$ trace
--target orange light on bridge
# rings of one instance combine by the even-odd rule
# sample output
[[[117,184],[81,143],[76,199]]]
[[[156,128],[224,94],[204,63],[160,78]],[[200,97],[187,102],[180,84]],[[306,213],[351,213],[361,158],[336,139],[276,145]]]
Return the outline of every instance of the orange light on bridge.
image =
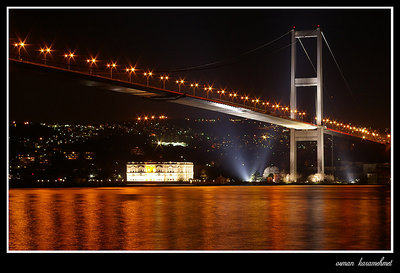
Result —
[[[26,45],[24,41],[20,41],[15,43],[14,42],[14,47],[17,47],[18,49],[18,56],[19,60],[23,59],[21,57],[21,48],[25,48],[25,44]]]
[[[184,84],[185,81],[182,79],[178,80],[176,80],[176,82],[178,85],[178,92],[182,91],[181,90],[181,85]]]
[[[222,96],[224,93],[225,95],[225,91],[223,88],[222,90],[218,90],[217,93],[220,94],[220,100]]]
[[[93,72],[92,67],[93,63],[95,65],[97,61],[95,58],[90,58],[92,59],[87,59],[87,63],[89,63],[89,73],[92,74]]]
[[[51,51],[51,49],[49,48],[44,48],[46,49],[42,48],[40,50],[41,53],[50,53]]]
[[[40,49],[40,53],[44,55],[44,64],[46,64],[47,60],[47,54],[51,54],[51,48],[49,47],[45,47],[47,48],[42,48]]]
[[[110,64],[111,63],[107,64],[107,68],[110,68],[110,78],[112,78],[112,70],[117,68],[115,67],[117,66],[116,63],[112,63]]]
[[[205,92],[206,90],[206,95],[208,99],[208,93],[211,92],[212,92],[213,87],[211,86],[207,86],[209,87],[204,87]]]
[[[71,52],[69,53],[67,55],[67,52],[64,56],[66,59],[67,57],[68,65],[68,69],[70,69],[70,63],[71,59],[73,59],[75,55],[73,55],[75,54]]]
[[[197,87],[198,89],[199,84],[197,83],[192,83],[191,82],[190,87],[193,88],[193,95],[195,95],[195,91]]]
[[[150,71],[146,71],[148,72],[144,72],[144,76],[146,77],[146,83],[148,87],[149,84],[149,77],[150,77],[154,74]]]
[[[75,55],[72,53],[68,53],[70,54],[65,54],[64,57],[67,58],[73,58]]]
[[[87,63],[91,63],[94,64],[98,61],[94,58],[90,59],[87,59]]]
[[[126,72],[130,73],[129,74],[129,80],[132,84],[132,73],[135,73],[135,67],[130,66],[132,67],[128,68],[126,68]]]
[[[164,76],[166,75],[162,76],[161,75],[160,80],[163,81],[163,87],[165,90],[165,83],[167,79],[168,81],[169,77],[170,76]]]
[[[17,47],[24,47],[25,45],[25,43],[24,42],[20,42],[18,43],[14,43],[14,46]]]

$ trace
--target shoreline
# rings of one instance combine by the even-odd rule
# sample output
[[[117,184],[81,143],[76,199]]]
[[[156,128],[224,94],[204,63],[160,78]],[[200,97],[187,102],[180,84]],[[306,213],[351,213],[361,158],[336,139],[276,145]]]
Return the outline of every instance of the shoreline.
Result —
[[[173,187],[192,186],[196,187],[209,186],[264,186],[270,187],[279,186],[371,186],[390,187],[390,184],[368,184],[364,183],[356,184],[350,184],[328,183],[273,183],[275,184],[267,183],[243,183],[227,184],[205,183],[155,183],[147,182],[149,183],[125,184],[115,184],[99,185],[81,184],[79,185],[75,184],[53,185],[8,185],[8,189],[35,188],[91,188],[101,188],[124,187]]]

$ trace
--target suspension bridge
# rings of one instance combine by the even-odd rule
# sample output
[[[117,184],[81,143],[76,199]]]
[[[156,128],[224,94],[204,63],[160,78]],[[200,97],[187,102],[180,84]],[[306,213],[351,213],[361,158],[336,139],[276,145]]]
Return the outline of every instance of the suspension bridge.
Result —
[[[297,141],[315,141],[317,145],[317,172],[323,180],[324,172],[324,134],[339,135],[346,135],[384,144],[390,144],[390,134],[380,132],[364,126],[358,126],[323,117],[323,100],[322,43],[325,42],[344,80],[344,76],[322,31],[319,27],[313,30],[301,31],[293,29],[279,37],[254,49],[244,52],[239,56],[244,56],[269,45],[290,34],[291,38],[291,72],[290,105],[282,105],[263,98],[253,98],[246,95],[197,82],[188,82],[182,77],[171,76],[163,72],[146,71],[130,66],[125,66],[112,62],[101,65],[99,60],[93,56],[82,60],[75,52],[65,52],[61,61],[51,57],[55,49],[48,47],[39,48],[34,54],[30,53],[32,46],[23,41],[17,40],[11,43],[9,58],[10,64],[51,72],[55,72],[82,79],[84,84],[104,88],[111,91],[125,93],[153,100],[159,100],[188,106],[278,125],[290,129],[290,175],[292,181],[296,181],[297,173]],[[297,88],[306,86],[316,87],[316,94],[315,105],[316,113],[315,117],[310,119],[310,114],[297,108]],[[298,45],[302,47],[315,72],[315,77],[303,78],[296,77],[296,49]],[[301,40],[310,39],[316,39],[317,55],[317,63],[315,67],[312,61]],[[223,63],[223,61],[211,63],[174,70],[175,73],[199,69],[206,69]],[[176,89],[166,88],[165,82],[176,82]]]

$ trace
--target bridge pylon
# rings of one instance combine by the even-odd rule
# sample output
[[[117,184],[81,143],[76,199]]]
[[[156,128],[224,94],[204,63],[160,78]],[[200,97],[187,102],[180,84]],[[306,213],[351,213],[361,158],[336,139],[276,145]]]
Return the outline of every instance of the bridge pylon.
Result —
[[[297,168],[297,141],[316,141],[317,145],[317,179],[324,180],[324,127],[322,126],[323,108],[323,88],[322,65],[322,33],[319,27],[315,30],[307,31],[297,31],[292,28],[291,43],[291,84],[290,105],[291,109],[297,109],[297,87],[316,86],[316,98],[315,102],[316,116],[316,124],[318,128],[313,130],[302,130],[290,129],[290,182],[296,182],[298,177]],[[316,77],[304,78],[296,78],[296,49],[297,39],[302,39],[304,38],[317,38],[317,58]],[[292,110],[291,114],[291,118],[294,119],[296,114]]]

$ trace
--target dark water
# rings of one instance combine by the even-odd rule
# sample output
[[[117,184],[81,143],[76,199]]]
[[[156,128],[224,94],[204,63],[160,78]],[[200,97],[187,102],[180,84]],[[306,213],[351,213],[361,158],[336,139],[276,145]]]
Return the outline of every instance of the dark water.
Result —
[[[390,250],[391,238],[390,187],[382,186],[183,186],[177,187],[72,188],[54,189],[9,189],[9,250]]]

